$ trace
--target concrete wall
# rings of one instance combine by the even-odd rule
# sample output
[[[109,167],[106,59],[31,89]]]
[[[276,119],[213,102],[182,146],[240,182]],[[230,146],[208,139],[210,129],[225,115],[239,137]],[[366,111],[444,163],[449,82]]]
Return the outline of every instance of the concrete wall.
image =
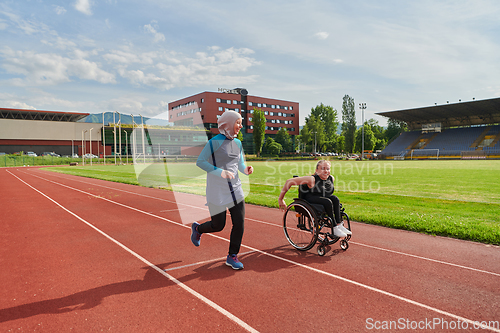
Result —
[[[0,139],[15,140],[82,140],[82,131],[88,130],[84,134],[85,140],[89,140],[90,129],[93,128],[91,133],[92,137],[92,141],[101,141],[101,134],[102,124],[90,123],[57,122],[49,121],[20,120],[12,119],[0,119]]]

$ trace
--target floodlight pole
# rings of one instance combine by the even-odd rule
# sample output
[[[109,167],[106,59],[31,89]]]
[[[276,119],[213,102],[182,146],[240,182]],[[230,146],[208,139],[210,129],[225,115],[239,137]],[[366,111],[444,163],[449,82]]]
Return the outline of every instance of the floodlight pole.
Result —
[[[90,155],[91,167],[92,165],[92,158],[93,160],[92,151],[92,145],[91,136],[91,132],[93,129],[92,127],[89,132],[90,138],[89,136],[90,146]]]
[[[120,159],[120,163],[122,163],[122,157],[121,155],[122,151],[122,147],[121,142],[122,144],[121,133],[121,114],[119,113],[118,112],[119,116],[119,149],[120,153],[119,157]]]
[[[125,132],[126,138],[126,151],[127,153],[126,152],[127,159],[127,163],[125,164],[128,164],[128,134],[125,129],[124,131],[123,129],[124,134]]]
[[[143,116],[139,114],[141,118],[142,135],[142,139],[143,155],[143,162],[145,165],[145,143],[144,134],[145,136],[144,125]]]
[[[106,165],[105,158],[105,152],[106,154],[105,147],[105,121],[104,123],[105,112],[103,112],[102,117],[103,122],[102,133],[103,149],[103,165]]]
[[[365,159],[364,158],[364,111],[366,108],[366,103],[360,103],[359,106],[362,111],[362,149],[361,160]]]
[[[136,145],[135,147],[136,143],[135,124],[134,117],[131,113],[132,121],[132,148],[133,162],[135,165],[135,159],[136,151],[135,153]]]
[[[82,164],[84,167],[85,163],[84,156],[85,152],[84,141],[84,134],[88,131],[86,130],[82,130]]]
[[[117,112],[116,109],[113,113],[113,118],[114,132],[113,130],[114,136],[114,153],[115,167],[117,162],[116,159],[116,128],[115,113]]]

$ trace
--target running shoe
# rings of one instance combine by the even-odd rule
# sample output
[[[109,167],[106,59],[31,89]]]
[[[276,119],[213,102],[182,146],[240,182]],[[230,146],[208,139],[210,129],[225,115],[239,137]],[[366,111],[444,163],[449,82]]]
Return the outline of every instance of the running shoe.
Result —
[[[229,255],[227,256],[226,265],[231,267],[235,270],[243,269],[244,266],[243,265],[239,260],[237,257],[237,255]]]
[[[196,246],[199,246],[200,244],[201,233],[198,232],[197,227],[200,225],[196,222],[194,222],[191,227],[192,231],[191,238],[192,243]]]
[[[352,235],[352,232],[348,229],[344,227],[343,223],[340,223],[338,226],[341,231],[348,235]]]
[[[340,225],[338,225],[333,228],[334,237],[335,236],[340,238],[344,238],[347,237],[347,234],[340,229],[339,226]]]

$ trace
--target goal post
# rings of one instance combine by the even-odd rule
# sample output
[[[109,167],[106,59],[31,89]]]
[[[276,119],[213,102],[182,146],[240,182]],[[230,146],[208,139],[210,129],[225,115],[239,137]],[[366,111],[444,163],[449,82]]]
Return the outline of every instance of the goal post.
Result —
[[[434,159],[438,160],[439,158],[439,149],[427,149],[423,148],[425,149],[412,149],[411,151],[411,155],[410,159],[413,160],[413,158],[418,159]]]

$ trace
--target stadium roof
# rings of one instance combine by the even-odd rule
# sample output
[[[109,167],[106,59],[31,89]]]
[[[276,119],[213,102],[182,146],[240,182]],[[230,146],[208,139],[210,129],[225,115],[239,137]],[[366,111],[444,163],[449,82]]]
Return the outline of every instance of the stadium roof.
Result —
[[[63,122],[76,122],[81,119],[89,115],[89,113],[60,112],[56,111],[30,110],[22,109],[18,109],[0,108],[0,119],[7,119],[30,120],[50,121]]]
[[[482,125],[500,123],[500,97],[494,99],[482,100],[440,105],[396,111],[382,112],[376,114],[393,119],[406,122],[410,130],[414,130],[422,128],[422,124],[437,123],[441,123],[441,127],[445,128],[463,126]]]

